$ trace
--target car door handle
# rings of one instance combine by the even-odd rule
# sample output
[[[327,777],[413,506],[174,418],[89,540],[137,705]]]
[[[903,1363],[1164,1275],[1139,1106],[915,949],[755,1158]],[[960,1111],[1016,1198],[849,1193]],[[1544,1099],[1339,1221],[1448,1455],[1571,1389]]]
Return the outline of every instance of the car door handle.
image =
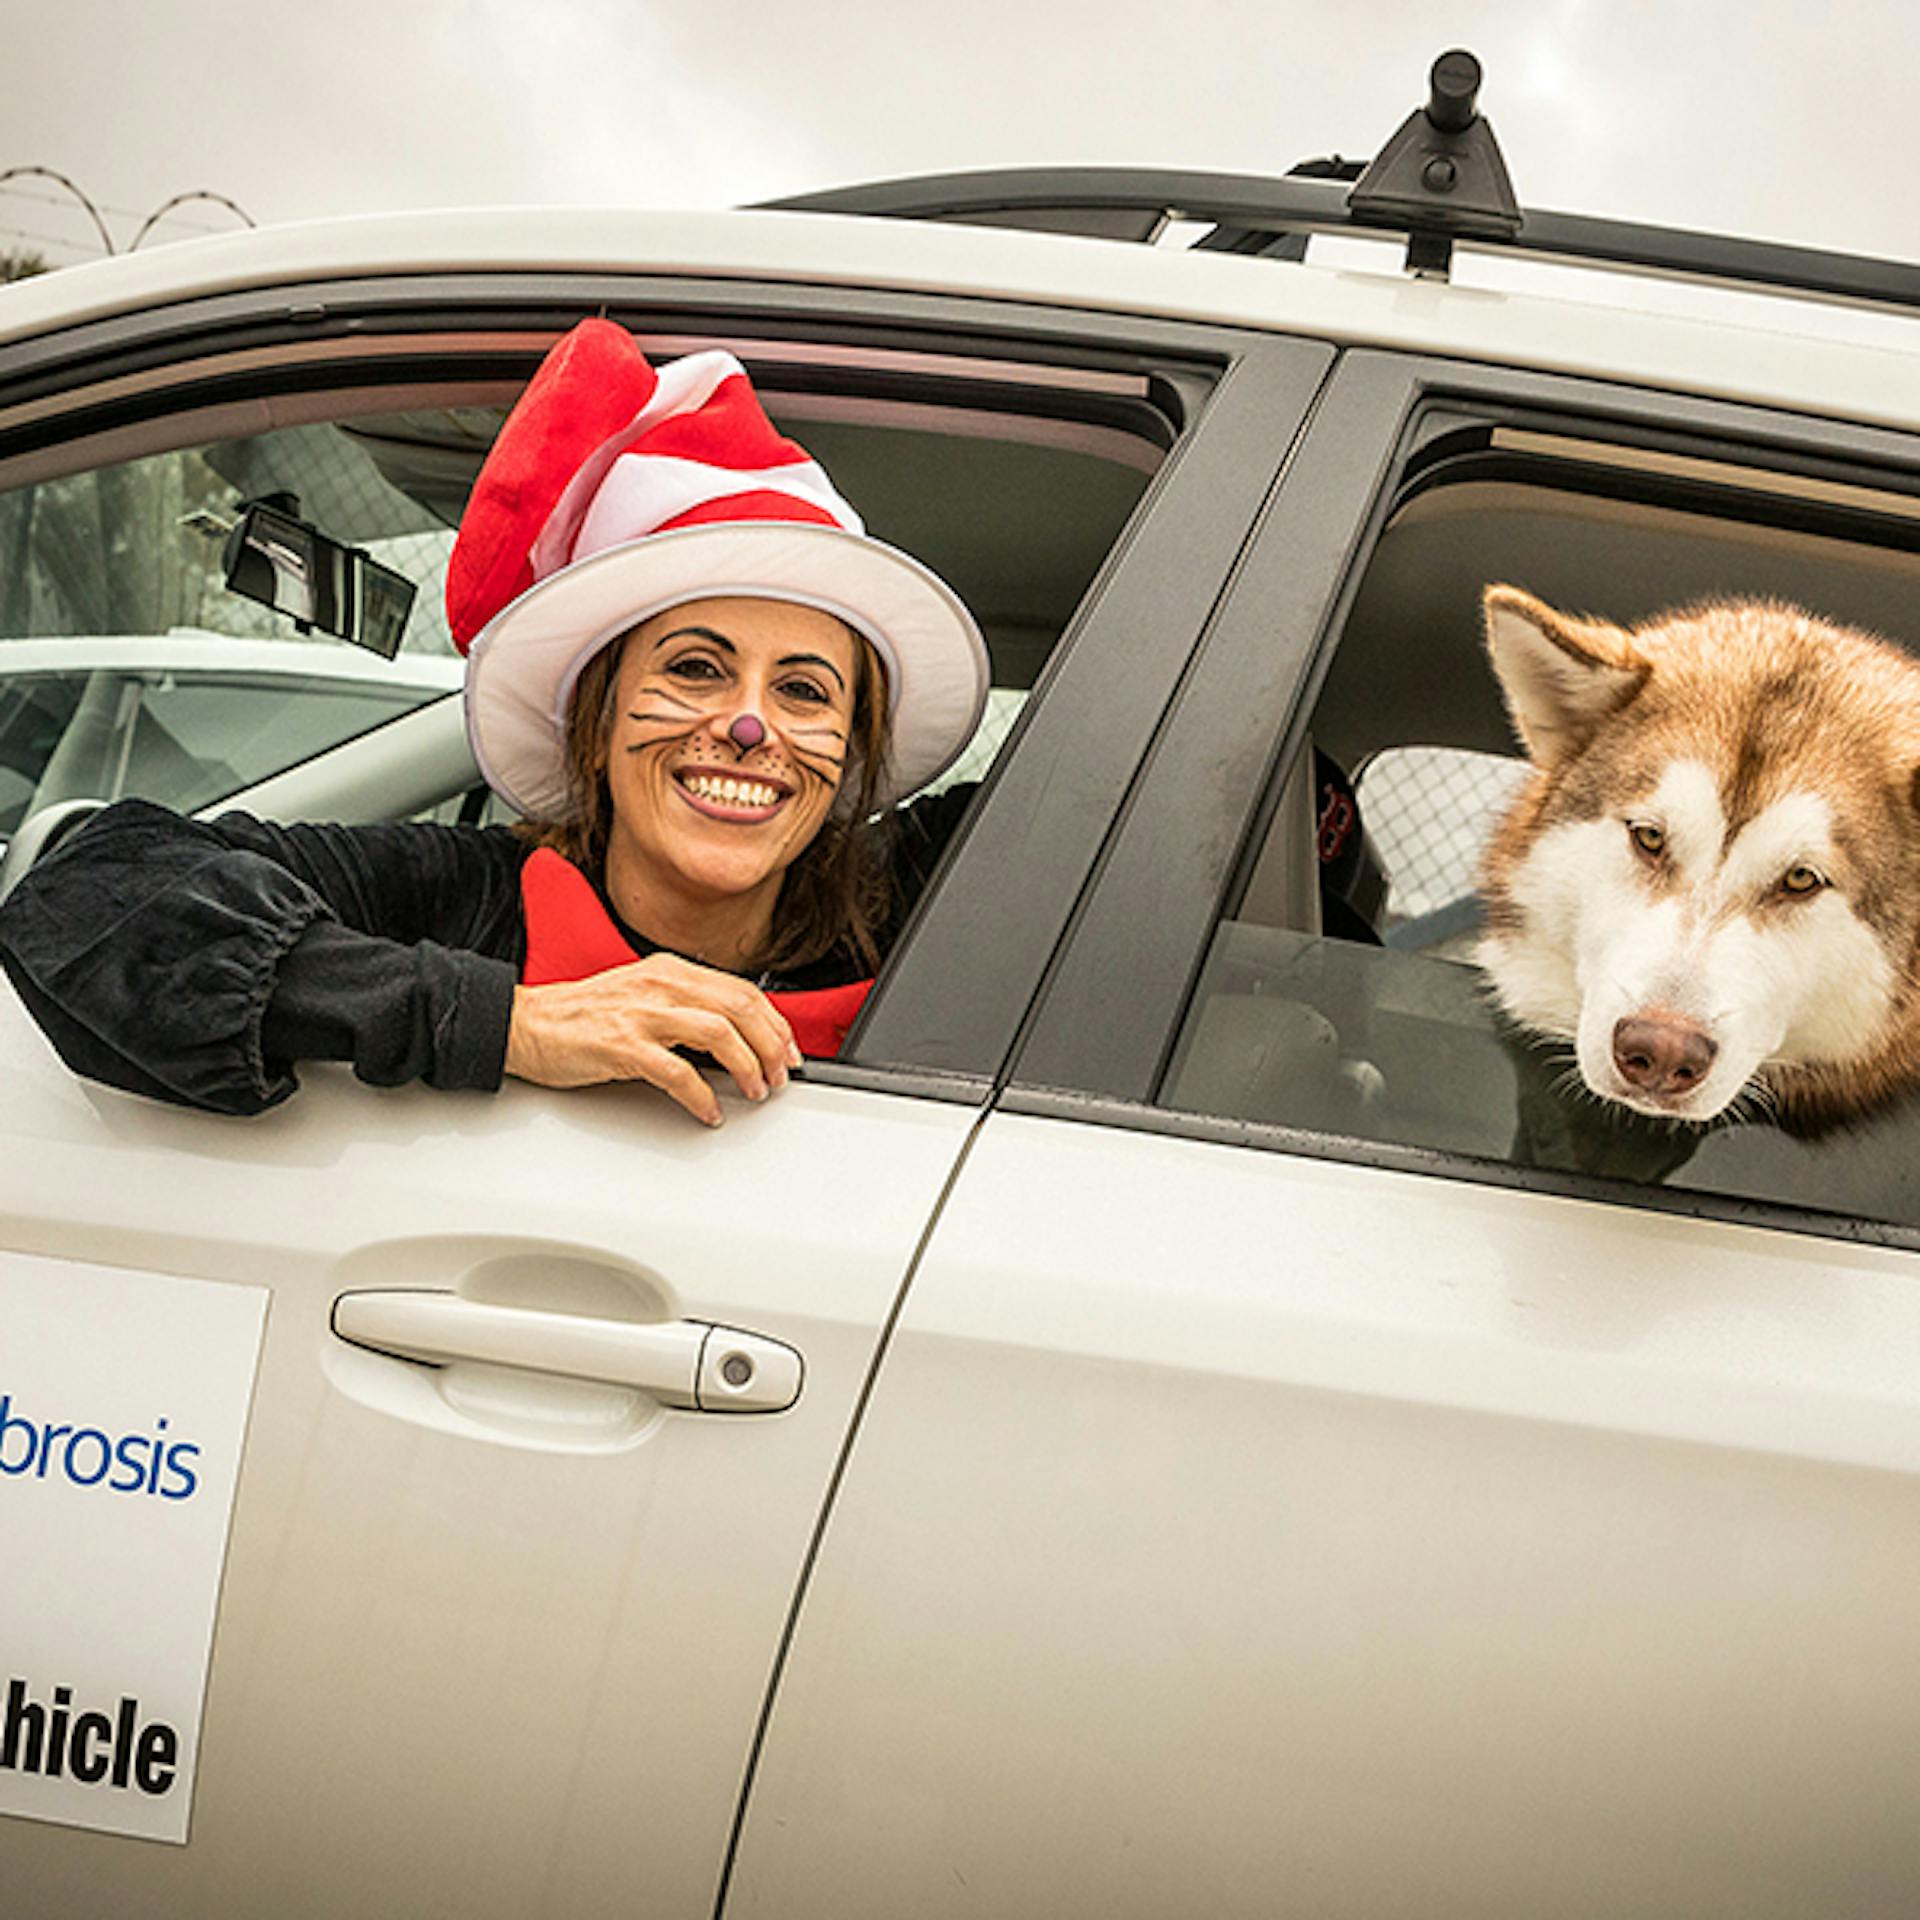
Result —
[[[668,1406],[710,1413],[779,1411],[795,1404],[802,1386],[803,1366],[798,1351],[764,1336],[698,1321],[630,1322],[493,1305],[445,1291],[380,1290],[342,1293],[334,1303],[331,1328],[346,1342],[390,1356],[432,1364],[476,1362],[622,1386],[644,1392]]]

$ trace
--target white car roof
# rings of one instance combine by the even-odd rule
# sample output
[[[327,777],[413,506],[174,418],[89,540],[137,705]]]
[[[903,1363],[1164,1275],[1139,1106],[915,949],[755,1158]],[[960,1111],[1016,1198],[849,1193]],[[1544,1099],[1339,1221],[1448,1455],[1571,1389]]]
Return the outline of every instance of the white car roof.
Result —
[[[404,653],[390,660],[367,650],[345,644],[245,638],[178,628],[163,635],[7,638],[0,646],[0,678],[35,674],[103,671],[213,673],[224,679],[302,677],[417,690],[455,691],[464,681],[464,662],[449,656]]]
[[[956,294],[1083,310],[1184,319],[1590,376],[1907,428],[1920,427],[1920,320],[1881,318],[1884,345],[1830,337],[1847,311],[1818,301],[1731,295],[1753,319],[1679,317],[1568,298],[1414,279],[1397,271],[1335,271],[1264,259],[946,223],[779,211],[661,213],[582,209],[501,209],[383,215],[281,226],[169,245],[0,287],[0,352],[7,342],[200,296],[353,277],[488,271],[637,272]]]

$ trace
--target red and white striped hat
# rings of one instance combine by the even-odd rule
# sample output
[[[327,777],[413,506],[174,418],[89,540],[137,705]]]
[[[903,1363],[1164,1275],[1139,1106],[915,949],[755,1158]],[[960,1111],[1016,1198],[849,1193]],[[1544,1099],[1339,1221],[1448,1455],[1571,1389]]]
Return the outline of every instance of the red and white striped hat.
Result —
[[[447,603],[453,639],[469,659],[466,701],[469,736],[485,780],[523,813],[552,818],[565,808],[564,739],[568,704],[580,670],[605,645],[652,615],[696,598],[747,596],[794,601],[835,614],[871,641],[886,663],[894,770],[880,797],[889,804],[928,784],[957,757],[978,724],[988,686],[988,658],[976,625],[956,593],[917,560],[866,535],[859,517],[804,449],[772,427],[739,361],[719,350],[688,355],[655,371],[625,328],[598,318],[580,323],[552,349],[506,421],[476,480],[448,568]]]

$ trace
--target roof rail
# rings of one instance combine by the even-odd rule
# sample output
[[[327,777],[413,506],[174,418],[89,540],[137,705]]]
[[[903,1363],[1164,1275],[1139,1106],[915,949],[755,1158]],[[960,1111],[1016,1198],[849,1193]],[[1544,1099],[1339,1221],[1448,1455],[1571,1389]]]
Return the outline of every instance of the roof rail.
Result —
[[[1089,167],[976,171],[901,178],[805,194],[762,203],[769,208],[1015,228],[1151,243],[1172,219],[1212,223],[1196,248],[1299,259],[1309,233],[1379,233],[1390,230],[1378,216],[1355,218],[1344,178],[1311,177],[1301,170],[1279,177],[1226,173]],[[1460,235],[1460,243],[1481,250],[1892,309],[1920,311],[1920,266],[1911,263],[1591,217],[1526,210],[1515,232]],[[1337,167],[1350,178],[1354,162],[1306,162],[1309,170]]]

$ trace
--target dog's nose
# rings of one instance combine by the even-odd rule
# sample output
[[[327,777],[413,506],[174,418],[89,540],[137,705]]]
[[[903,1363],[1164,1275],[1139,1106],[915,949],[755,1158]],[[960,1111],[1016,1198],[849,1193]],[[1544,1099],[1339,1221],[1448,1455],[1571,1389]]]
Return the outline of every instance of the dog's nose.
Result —
[[[1685,1095],[1703,1080],[1717,1052],[1717,1045],[1698,1025],[1677,1015],[1650,1012],[1619,1020],[1611,1036],[1614,1066],[1631,1087],[1653,1097]]]

